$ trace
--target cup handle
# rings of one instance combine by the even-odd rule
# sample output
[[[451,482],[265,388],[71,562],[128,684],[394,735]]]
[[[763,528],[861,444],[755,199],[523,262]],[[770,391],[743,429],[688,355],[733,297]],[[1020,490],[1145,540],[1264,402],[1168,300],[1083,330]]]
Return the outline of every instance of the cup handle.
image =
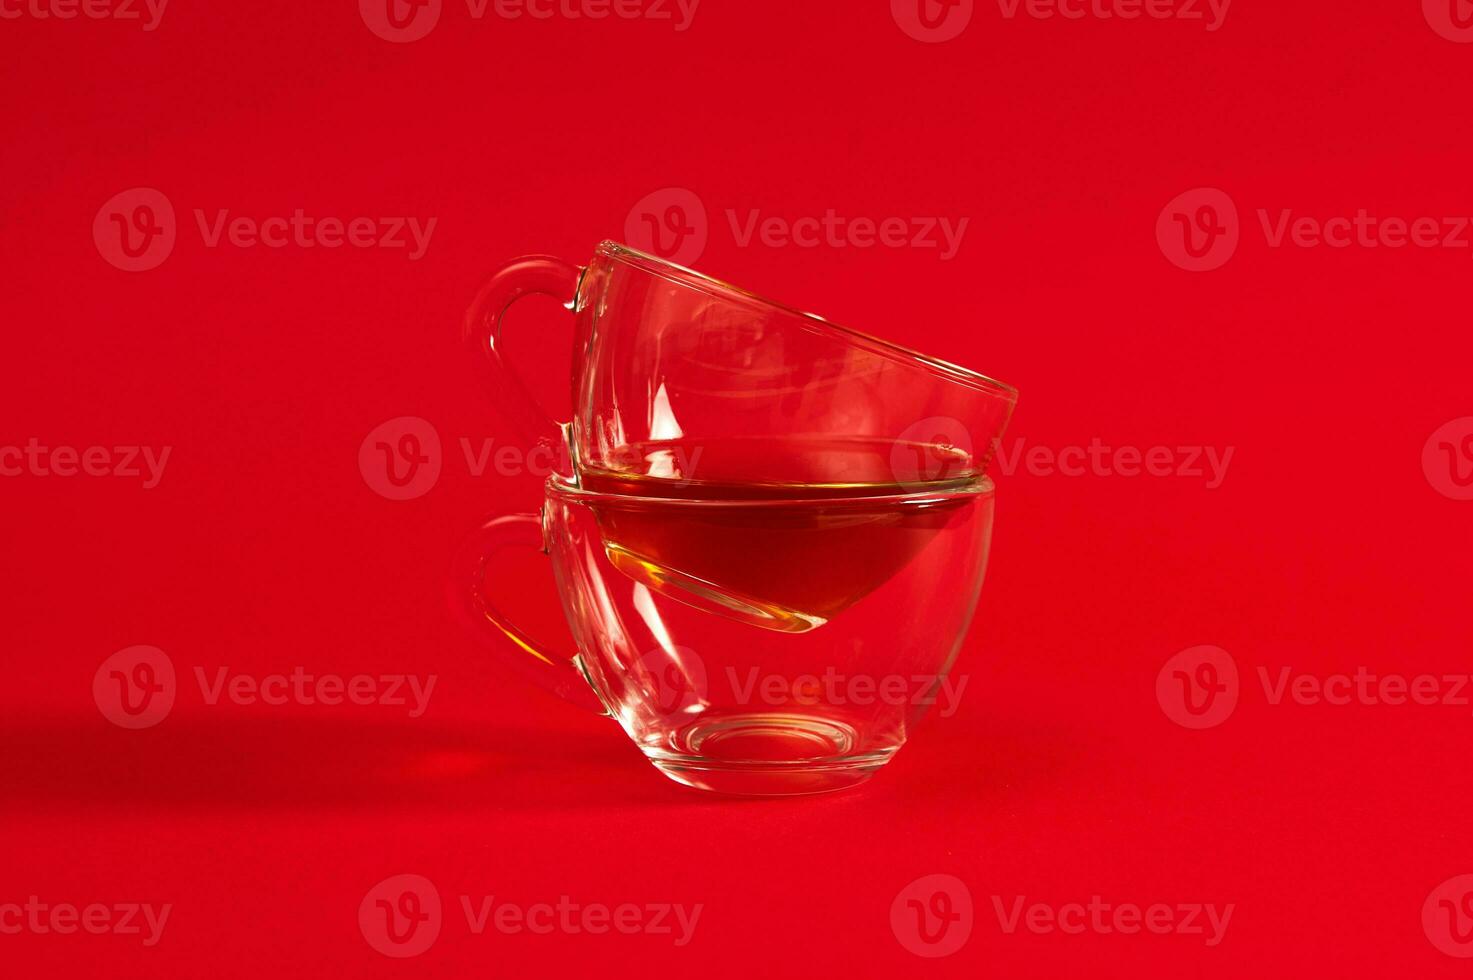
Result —
[[[505,312],[516,300],[533,293],[553,296],[572,311],[583,269],[553,256],[527,256],[512,261],[496,271],[480,290],[467,312],[464,323],[464,338],[487,361],[489,389],[498,408],[509,422],[545,452],[558,453],[562,442],[562,427],[544,411],[503,356],[501,326]]]
[[[530,547],[547,554],[540,516],[535,514],[514,514],[493,519],[478,528],[460,548],[454,560],[449,586],[452,609],[471,632],[479,638],[496,638],[485,643],[512,663],[526,677],[564,699],[601,714],[608,713],[572,656],[557,653],[532,638],[512,622],[485,594],[485,566],[499,551],[512,547]],[[509,638],[524,655],[513,655],[501,640]]]

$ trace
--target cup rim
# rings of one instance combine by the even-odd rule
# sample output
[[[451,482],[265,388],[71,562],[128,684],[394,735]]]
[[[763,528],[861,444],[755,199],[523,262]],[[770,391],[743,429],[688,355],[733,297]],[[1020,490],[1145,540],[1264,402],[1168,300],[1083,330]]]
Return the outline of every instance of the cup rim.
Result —
[[[984,391],[1011,404],[1017,402],[1018,390],[1011,385],[973,370],[834,322],[822,317],[770,299],[746,289],[612,240],[605,240],[596,247],[595,254],[667,280],[673,283],[723,298],[769,307],[799,318],[807,328],[876,354],[917,366],[979,391]]]
[[[752,498],[656,496],[591,490],[571,482],[573,478],[559,474],[551,474],[543,487],[547,496],[582,503],[610,502],[627,505],[650,504],[665,506],[732,509],[737,508],[783,508],[821,506],[826,508],[890,506],[923,507],[961,498],[979,498],[995,494],[995,483],[987,475],[980,475],[963,485],[944,489],[922,489],[904,493],[839,496],[801,496]]]

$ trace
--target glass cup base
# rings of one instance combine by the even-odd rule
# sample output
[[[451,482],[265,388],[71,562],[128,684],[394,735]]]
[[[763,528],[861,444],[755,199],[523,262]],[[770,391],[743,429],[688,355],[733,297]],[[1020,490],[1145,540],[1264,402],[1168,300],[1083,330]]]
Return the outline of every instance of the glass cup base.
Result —
[[[792,713],[746,713],[718,718],[707,717],[668,734],[659,744],[645,744],[645,754],[664,775],[686,786],[726,794],[760,796],[806,795],[836,791],[863,783],[888,761],[900,746],[857,754],[852,753],[858,734],[846,723],[811,715]]]

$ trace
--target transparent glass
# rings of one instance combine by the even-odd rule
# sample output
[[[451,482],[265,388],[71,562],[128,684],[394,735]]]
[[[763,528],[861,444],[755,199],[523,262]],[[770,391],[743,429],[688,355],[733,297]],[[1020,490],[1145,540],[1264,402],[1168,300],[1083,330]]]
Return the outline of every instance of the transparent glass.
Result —
[[[642,496],[591,491],[555,477],[548,481],[542,515],[518,515],[489,522],[464,550],[458,601],[472,620],[503,632],[567,681],[581,673],[601,704],[663,773],[687,786],[738,794],[781,795],[823,792],[859,784],[890,760],[929,707],[950,706],[963,689],[947,678],[978,601],[994,519],[994,490],[985,477],[951,487],[897,494],[722,498]],[[550,556],[578,653],[559,655],[517,630],[484,589],[483,569],[503,546],[540,543]]]
[[[942,483],[962,484],[982,475],[1016,403],[1016,390],[983,375],[862,334],[619,244],[605,241],[585,268],[543,255],[519,259],[500,269],[481,291],[466,318],[466,335],[487,367],[490,390],[506,417],[532,439],[561,454],[565,440],[571,453],[563,472],[581,486],[641,494],[721,496],[731,487],[773,487],[779,496],[794,484],[844,494],[885,494]],[[574,417],[563,423],[546,416],[504,357],[501,325],[506,308],[529,292],[558,297],[575,315],[575,346],[571,377]]]

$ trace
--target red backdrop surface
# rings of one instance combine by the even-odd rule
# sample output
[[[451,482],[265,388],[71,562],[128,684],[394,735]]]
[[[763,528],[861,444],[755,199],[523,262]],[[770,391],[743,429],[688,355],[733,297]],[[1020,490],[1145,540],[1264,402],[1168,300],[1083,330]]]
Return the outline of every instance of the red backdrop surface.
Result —
[[[1467,85],[1473,63],[1465,3],[983,2],[662,2],[175,4],[0,0],[3,92],[0,444],[5,678],[0,703],[0,973],[122,976],[664,975],[1451,976],[1468,970],[1469,694],[1473,433]],[[528,251],[585,260],[599,238],[626,238],[674,199],[698,238],[657,242],[711,273],[1017,384],[1023,397],[997,466],[998,526],[983,602],[956,669],[971,681],[953,717],[928,719],[892,765],[859,791],[819,798],[743,803],[666,782],[610,721],[577,712],[524,682],[463,635],[444,607],[444,574],[457,545],[485,515],[535,507],[536,477],[473,472],[463,448],[520,444],[487,400],[458,337],[458,317],[491,267]],[[473,929],[487,895],[498,905],[701,906],[691,932]],[[315,677],[434,676],[428,707],[207,696],[220,675],[257,683],[298,669]],[[359,447],[386,420],[424,418],[441,439],[439,479],[413,500],[386,500],[359,470]],[[177,672],[168,716],[136,731],[112,723],[92,681],[106,658],[135,644],[157,647]],[[424,876],[442,901],[438,936],[412,959],[383,956],[358,911],[405,874]],[[570,324],[551,301],[517,308],[512,354],[564,413]],[[497,571],[498,587],[549,636],[561,627],[547,561],[531,553]],[[1205,645],[1224,683],[1209,728],[1180,701]],[[962,230],[866,246],[863,220]],[[782,238],[829,214],[846,229],[813,248]],[[121,921],[130,902],[170,908],[163,929]],[[332,245],[331,223],[358,219],[358,244]]]

